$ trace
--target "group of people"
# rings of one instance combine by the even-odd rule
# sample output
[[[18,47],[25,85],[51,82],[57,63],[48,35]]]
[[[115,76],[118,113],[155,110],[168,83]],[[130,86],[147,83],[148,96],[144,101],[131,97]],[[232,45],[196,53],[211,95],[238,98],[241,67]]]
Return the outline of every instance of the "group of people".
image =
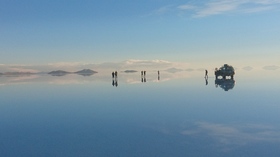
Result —
[[[146,76],[146,71],[141,71],[141,76],[143,76],[141,77]]]
[[[117,71],[113,71],[112,74],[112,85],[116,87],[118,86],[118,78],[117,80],[118,76],[118,72]],[[142,84],[143,82],[147,82],[146,75],[146,71],[141,71],[141,80]],[[157,71],[158,75],[158,80],[160,80],[160,71]]]
[[[141,71],[141,80],[142,84],[144,82],[146,82],[146,71]]]
[[[112,73],[112,78],[117,78],[117,71],[113,72]]]
[[[118,73],[117,71],[113,71],[112,74],[112,85],[117,87],[118,86],[118,82],[117,77],[118,77]],[[147,81],[146,78],[146,71],[141,71],[141,81],[142,83]],[[208,70],[205,70],[205,78],[204,76],[206,83],[207,86],[208,84]],[[158,80],[160,80],[160,71],[156,72],[158,73]]]
[[[118,86],[118,82],[117,77],[118,77],[118,73],[117,71],[113,71],[112,74],[112,85],[116,87]],[[142,83],[147,81],[146,76],[146,71],[141,71],[141,81]],[[204,76],[206,83],[207,86],[208,84],[208,70],[205,70],[205,78]],[[158,80],[160,80],[160,71],[157,71],[158,75]]]

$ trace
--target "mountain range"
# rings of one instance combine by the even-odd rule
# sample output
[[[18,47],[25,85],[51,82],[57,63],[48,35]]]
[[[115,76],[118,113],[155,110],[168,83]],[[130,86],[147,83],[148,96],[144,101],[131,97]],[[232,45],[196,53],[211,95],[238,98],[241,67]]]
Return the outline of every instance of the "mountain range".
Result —
[[[90,69],[85,69],[78,71],[74,72],[70,72],[61,70],[52,71],[47,74],[49,74],[55,76],[63,76],[67,74],[71,74],[72,73],[81,75],[85,76],[89,76],[94,74],[97,73],[97,72]]]
[[[78,71],[74,72],[70,72],[62,70],[57,70],[46,73],[54,76],[63,76],[67,74],[77,74],[85,76],[89,76],[94,74],[97,73],[97,72],[90,69],[85,69]],[[43,74],[47,74],[44,72],[35,72],[37,73],[33,72],[6,72],[4,73],[0,73],[0,76],[4,75],[7,76],[13,76],[28,75]]]

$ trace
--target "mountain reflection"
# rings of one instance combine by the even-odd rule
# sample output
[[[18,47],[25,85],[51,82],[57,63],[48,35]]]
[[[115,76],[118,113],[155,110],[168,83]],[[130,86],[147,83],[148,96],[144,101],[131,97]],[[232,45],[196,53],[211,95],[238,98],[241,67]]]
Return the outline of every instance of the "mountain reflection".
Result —
[[[74,84],[97,83],[97,84],[102,82],[111,83],[111,86],[115,87],[119,87],[120,83],[125,84],[152,83],[163,83],[167,81],[176,80],[183,80],[190,83],[191,82],[195,84],[199,79],[196,78],[201,77],[202,73],[191,73],[194,75],[190,75],[190,73],[179,72],[175,74],[157,70],[158,71],[147,71],[149,72],[143,70],[138,73],[127,73],[114,71],[109,73],[110,72],[102,73],[80,73],[62,72],[58,71],[54,73],[43,73],[28,75],[12,75],[10,78],[10,75],[0,75],[0,84],[4,85],[13,84],[26,83],[30,83],[30,84],[39,82],[43,83],[60,84]],[[222,79],[220,78],[215,80],[216,87],[220,86],[225,91],[227,91],[234,88],[235,83],[235,79]],[[206,86],[210,85],[214,82],[208,80],[214,77],[207,78],[209,77],[204,77]],[[80,77],[84,75],[86,77]],[[112,75],[110,79],[111,73]]]
[[[49,75],[54,76],[61,77],[67,75],[67,73],[60,73],[58,74],[51,74]]]
[[[79,74],[77,75],[85,76],[86,77],[87,76],[91,76],[95,74]]]
[[[215,86],[218,87],[218,86],[223,89],[225,90],[223,91],[227,91],[234,88],[235,84],[235,80],[233,79],[215,79]]]

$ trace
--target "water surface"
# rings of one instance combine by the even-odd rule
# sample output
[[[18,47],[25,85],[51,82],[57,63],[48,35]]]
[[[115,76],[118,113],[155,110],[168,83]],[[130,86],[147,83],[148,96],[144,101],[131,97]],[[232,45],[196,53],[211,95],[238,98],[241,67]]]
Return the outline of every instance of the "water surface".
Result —
[[[148,72],[144,82],[139,73],[126,74],[120,73],[117,80],[112,79],[110,75],[95,74],[91,76],[68,75],[59,77],[46,75],[18,77],[0,77],[0,91],[1,95],[0,112],[0,156],[29,156],[127,156],[131,157],[154,156],[168,157],[173,156],[182,157],[191,156],[280,156],[280,111],[279,82],[280,76],[279,71],[259,70],[261,71],[239,71],[232,82],[226,84],[215,85],[215,79],[210,73],[207,81],[203,75],[203,71],[186,71],[174,73],[161,72],[159,79],[155,71]]]

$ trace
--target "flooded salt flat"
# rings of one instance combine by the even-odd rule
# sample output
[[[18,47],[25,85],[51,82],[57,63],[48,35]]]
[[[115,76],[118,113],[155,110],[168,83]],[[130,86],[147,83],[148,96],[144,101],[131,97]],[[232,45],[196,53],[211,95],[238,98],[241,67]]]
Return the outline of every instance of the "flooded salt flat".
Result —
[[[204,71],[194,70],[196,71],[161,72],[159,77],[156,71],[148,71],[144,79],[139,72],[131,73],[118,72],[118,79],[113,79],[110,74],[98,73],[90,76],[66,75],[61,77],[46,75],[33,75],[21,77],[10,77],[0,76],[0,91],[1,95],[0,112],[0,156],[7,156],[243,156],[278,156],[280,152],[278,147],[280,143],[280,112],[279,81],[280,77],[279,70],[238,70],[233,80],[229,79],[225,81],[216,80],[211,71],[207,80],[204,76]]]

